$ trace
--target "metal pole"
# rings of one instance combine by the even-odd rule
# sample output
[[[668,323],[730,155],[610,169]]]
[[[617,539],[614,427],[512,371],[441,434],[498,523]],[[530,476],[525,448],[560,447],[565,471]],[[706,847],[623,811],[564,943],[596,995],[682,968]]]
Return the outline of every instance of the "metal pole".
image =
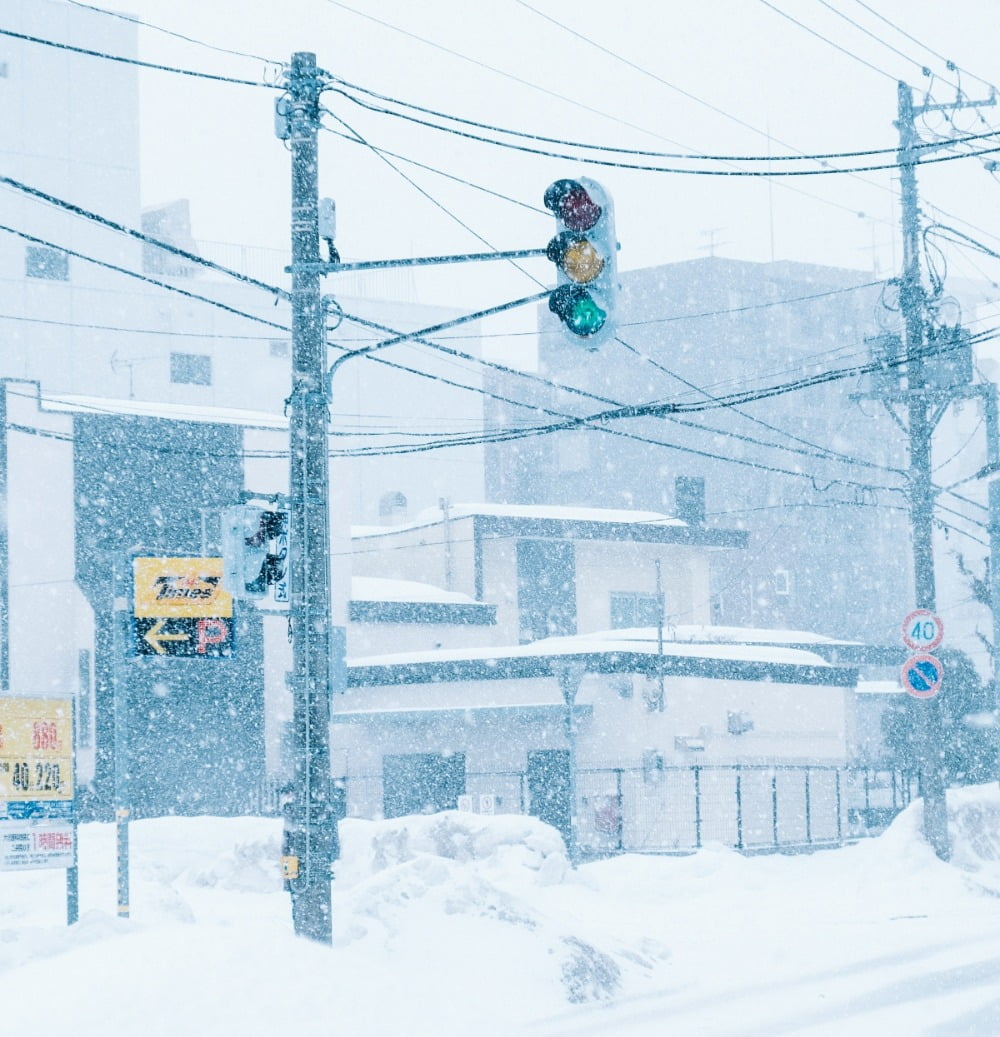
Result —
[[[117,886],[117,916],[124,919],[130,917],[129,862],[129,825],[130,809],[128,725],[128,683],[123,672],[125,648],[125,632],[127,597],[124,591],[125,577],[116,564],[113,570],[113,597],[112,668],[114,724],[114,792],[116,835]]]
[[[72,806],[73,844],[73,863],[66,871],[67,926],[76,924],[79,918],[78,850],[79,827],[76,800],[78,794],[77,773],[77,709],[75,699],[72,704],[72,719],[70,727],[72,734],[71,776],[74,798]]]
[[[655,559],[655,588],[657,603],[657,677],[658,682],[657,695],[657,709],[662,712],[665,708],[664,665],[663,638],[665,618],[665,598],[662,586],[661,564],[660,559]]]
[[[584,666],[581,662],[570,661],[556,665],[557,677],[564,702],[566,706],[566,733],[569,758],[568,770],[569,826],[569,836],[567,850],[570,862],[575,867],[579,862],[578,821],[577,810],[577,735],[575,711],[576,698],[585,672]]]
[[[994,479],[989,483],[988,490],[990,554],[989,576],[990,584],[989,589],[993,620],[993,708],[996,716],[1000,718],[1000,479]],[[997,754],[997,765],[1000,766],[1000,747],[995,743]]]
[[[290,881],[294,932],[320,942],[332,944],[331,868],[333,847],[329,747],[331,676],[331,601],[328,433],[328,400],[325,388],[325,334],[319,275],[303,266],[319,263],[317,140],[321,83],[313,53],[295,52],[287,78],[289,143],[292,157],[292,388],[290,400],[290,613],[293,650],[293,729],[295,764],[291,843],[292,855],[298,859],[298,875]]]
[[[931,441],[933,432],[923,359],[925,302],[920,269],[919,248],[920,226],[915,167],[917,138],[911,87],[901,81],[898,85],[898,117],[899,145],[897,159],[900,170],[903,252],[903,271],[900,295],[900,307],[904,323],[907,382],[909,449],[908,493],[910,506],[916,607],[934,611],[936,607],[933,543],[933,515],[934,495],[931,466]],[[923,829],[925,837],[942,860],[950,857],[944,777],[940,760],[941,730],[939,706],[937,697],[916,703],[917,737],[924,803]]]

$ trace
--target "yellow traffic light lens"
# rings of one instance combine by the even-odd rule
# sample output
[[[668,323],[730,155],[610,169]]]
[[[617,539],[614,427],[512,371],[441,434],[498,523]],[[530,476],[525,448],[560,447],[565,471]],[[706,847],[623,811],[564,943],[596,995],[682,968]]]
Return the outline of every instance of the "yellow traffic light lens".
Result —
[[[604,268],[604,259],[589,241],[585,239],[578,239],[569,246],[564,253],[561,265],[563,270],[572,281],[582,284],[590,283],[598,277]]]

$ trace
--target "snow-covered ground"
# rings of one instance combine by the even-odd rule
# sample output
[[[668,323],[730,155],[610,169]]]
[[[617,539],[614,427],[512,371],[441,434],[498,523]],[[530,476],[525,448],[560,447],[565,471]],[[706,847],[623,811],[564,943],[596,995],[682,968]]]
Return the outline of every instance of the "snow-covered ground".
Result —
[[[64,871],[0,872],[0,1017],[3,1033],[114,1037],[403,1035],[687,1035],[866,1034],[993,1035],[1000,1033],[1000,794],[994,786],[950,792],[953,863],[939,862],[920,837],[920,803],[914,804],[878,840],[809,856],[743,857],[719,846],[676,859],[628,856],[568,869],[556,832],[531,818],[445,814],[381,822],[347,821],[341,827],[344,852],[335,886],[335,945],[332,949],[294,938],[278,874],[280,823],[263,819],[161,819],[132,825],[131,920],[116,919],[114,829],[87,824],[80,833],[80,923],[65,927]]]

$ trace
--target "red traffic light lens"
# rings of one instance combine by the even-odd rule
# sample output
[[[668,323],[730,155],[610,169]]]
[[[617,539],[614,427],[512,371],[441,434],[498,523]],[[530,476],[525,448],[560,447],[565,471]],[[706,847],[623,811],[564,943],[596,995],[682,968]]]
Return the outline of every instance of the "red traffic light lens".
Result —
[[[585,231],[591,229],[601,217],[603,210],[591,197],[587,191],[579,182],[567,179],[553,182],[545,192],[544,203],[563,223],[567,228],[577,231]]]

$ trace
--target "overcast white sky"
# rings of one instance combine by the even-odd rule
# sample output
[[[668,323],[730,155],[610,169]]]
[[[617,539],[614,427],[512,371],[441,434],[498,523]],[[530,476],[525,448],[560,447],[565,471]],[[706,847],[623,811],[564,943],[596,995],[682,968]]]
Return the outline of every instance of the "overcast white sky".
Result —
[[[836,152],[895,146],[896,80],[902,77],[940,102],[953,99],[956,76],[932,50],[962,67],[961,85],[972,98],[989,96],[983,79],[1000,81],[995,50],[1000,14],[996,0],[827,0],[706,0],[702,2],[501,0],[485,5],[461,0],[287,0],[279,6],[262,0],[132,0],[125,8],[140,18],[214,44],[286,62],[294,50],[314,50],[321,67],[352,83],[440,111],[531,133],[639,149],[747,154]],[[544,186],[557,177],[584,173],[604,182],[615,198],[622,270],[691,258],[709,253],[748,260],[789,259],[891,273],[899,262],[896,183],[890,172],[761,180],[624,171],[508,151],[364,111],[335,93],[328,93],[326,125],[339,130],[338,116],[370,142],[540,209]],[[190,197],[197,238],[284,247],[288,236],[288,155],[273,135],[271,92],[150,72],[141,75],[144,204]],[[436,206],[370,150],[326,133],[321,136],[321,190],[337,199],[340,250],[345,259],[486,250],[466,226],[500,249],[544,246],[552,232],[552,218],[403,163],[396,163],[454,217]],[[949,214],[948,222],[1000,250],[1000,183],[977,158],[928,167],[919,173],[922,196]],[[470,271],[428,274],[429,301],[484,306],[533,291],[535,284],[521,273],[492,264]],[[273,68],[141,29],[140,57],[207,71],[274,79]],[[997,278],[998,260],[951,250],[950,270],[955,276]],[[957,129],[984,132],[988,126],[975,109],[955,115]],[[990,126],[1000,127],[1000,109],[981,109]],[[549,264],[535,260],[532,273],[550,280]],[[740,165],[713,163],[699,167],[730,171]],[[933,128],[951,130],[938,116]]]

